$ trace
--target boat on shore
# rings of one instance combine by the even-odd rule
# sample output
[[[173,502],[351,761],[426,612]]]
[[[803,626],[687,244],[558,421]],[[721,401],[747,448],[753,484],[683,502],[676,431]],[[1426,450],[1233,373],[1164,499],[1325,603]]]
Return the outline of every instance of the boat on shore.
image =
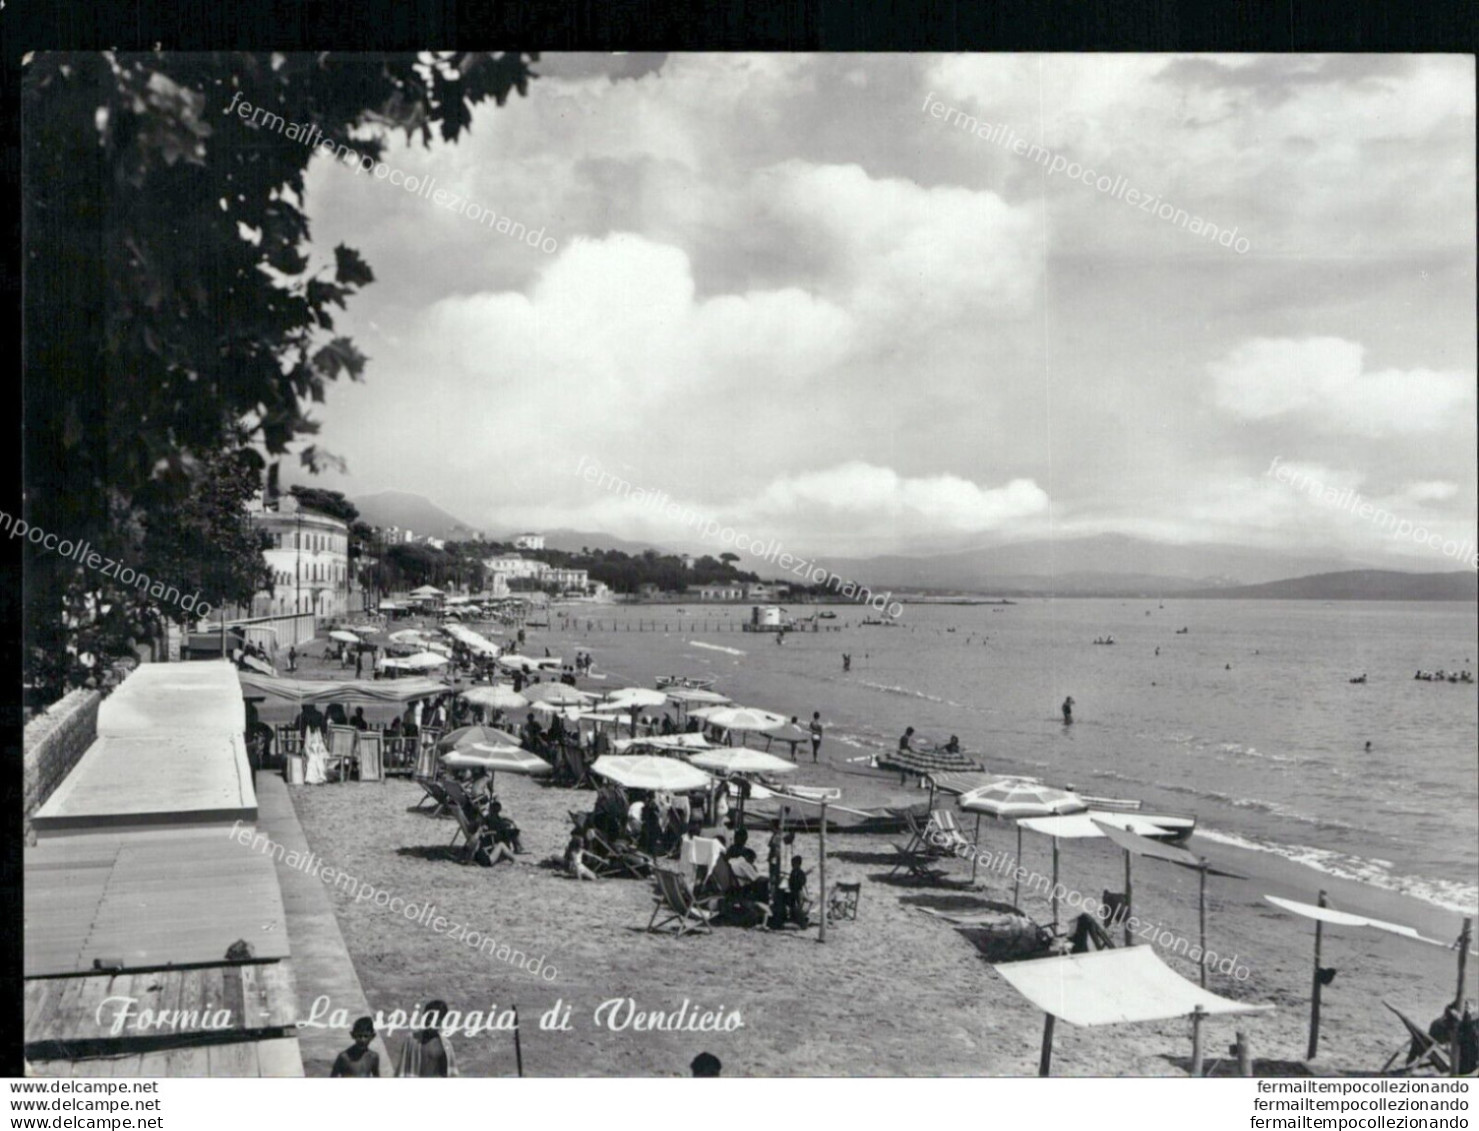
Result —
[[[716,677],[698,677],[678,675],[665,675],[656,677],[654,684],[657,689],[664,689],[671,687],[695,690],[711,690],[716,682]]]

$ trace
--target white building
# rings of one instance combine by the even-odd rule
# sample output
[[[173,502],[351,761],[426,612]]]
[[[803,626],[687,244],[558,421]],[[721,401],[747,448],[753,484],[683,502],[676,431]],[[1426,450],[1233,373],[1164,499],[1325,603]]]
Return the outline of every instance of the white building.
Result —
[[[505,575],[507,579],[542,578],[551,569],[546,563],[533,559],[528,559],[517,553],[506,553],[484,560],[483,565],[488,571]]]
[[[286,494],[279,499],[276,510],[267,510],[259,500],[248,509],[253,528],[268,534],[268,544],[263,555],[273,575],[273,589],[254,596],[250,615],[257,617],[311,612],[321,618],[344,615],[350,607],[351,580],[348,553],[348,528],[344,521],[301,508],[296,498]]]
[[[541,534],[529,532],[518,535],[513,542],[516,548],[524,550],[545,550],[545,537]]]

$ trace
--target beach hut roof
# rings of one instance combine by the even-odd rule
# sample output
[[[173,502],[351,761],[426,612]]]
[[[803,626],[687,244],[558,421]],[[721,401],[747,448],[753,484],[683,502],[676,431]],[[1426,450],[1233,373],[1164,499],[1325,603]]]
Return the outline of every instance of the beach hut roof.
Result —
[[[1037,1008],[1077,1026],[1086,1026],[1159,1020],[1188,1016],[1199,1007],[1207,1014],[1234,1014],[1272,1010],[1272,1005],[1236,1001],[1206,991],[1169,968],[1150,946],[1137,946],[994,965],[994,969]]]

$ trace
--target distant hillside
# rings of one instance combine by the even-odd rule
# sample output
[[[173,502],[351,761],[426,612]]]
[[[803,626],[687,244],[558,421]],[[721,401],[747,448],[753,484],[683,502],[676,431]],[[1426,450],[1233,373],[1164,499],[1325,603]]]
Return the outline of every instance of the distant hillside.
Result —
[[[1479,574],[1469,571],[1419,574],[1384,570],[1358,570],[1320,574],[1255,585],[1192,591],[1179,594],[1184,597],[1331,600],[1374,600],[1479,601]]]
[[[630,554],[640,554],[650,548],[663,555],[678,552],[653,543],[629,541],[606,533],[584,532],[561,528],[543,531],[547,548],[575,553],[586,547],[593,549],[617,550]],[[511,542],[518,532],[497,533],[492,536],[494,541]],[[703,551],[717,557],[724,547],[715,547]]]
[[[862,559],[817,557],[817,562],[840,576],[877,588],[945,589],[993,594],[1009,591],[1071,595],[1140,595],[1237,586],[1355,568],[1365,563],[1329,557],[1309,557],[1253,548],[1209,543],[1182,545],[1156,542],[1117,534],[1042,540],[915,557],[891,555]],[[773,568],[758,567],[763,577],[778,572]]]
[[[421,495],[398,491],[386,491],[352,499],[360,512],[361,519],[374,526],[394,526],[410,530],[417,536],[429,536],[460,541],[472,539],[474,529]]]

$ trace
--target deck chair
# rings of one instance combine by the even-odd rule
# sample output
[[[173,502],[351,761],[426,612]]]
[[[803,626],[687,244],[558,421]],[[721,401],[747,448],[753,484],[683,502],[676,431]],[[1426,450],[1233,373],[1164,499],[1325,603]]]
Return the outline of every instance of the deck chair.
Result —
[[[385,775],[383,757],[383,736],[378,732],[361,732],[357,738],[359,773],[360,782],[373,781],[385,782]]]
[[[931,812],[926,827],[926,839],[927,851],[933,854],[955,855],[961,850],[975,847],[964,835],[957,822],[955,812],[948,810],[936,810]]]
[[[715,916],[714,904],[715,898],[699,898],[694,895],[682,874],[666,868],[657,868],[654,874],[656,884],[654,909],[647,928],[648,932],[657,932],[670,925],[674,926],[676,935],[680,937],[692,933],[708,933],[712,931],[712,921]]]
[[[838,882],[833,885],[828,898],[828,918],[834,922],[844,920],[856,921],[862,882],[845,883]]]
[[[1422,1067],[1431,1066],[1441,1075],[1451,1075],[1452,1065],[1447,1054],[1437,1042],[1405,1015],[1387,1002],[1382,1003],[1394,1013],[1407,1030],[1410,1040],[1406,1046],[1397,1049],[1382,1067],[1383,1074],[1406,1048],[1408,1055],[1407,1063],[1396,1071],[1406,1073]]]
[[[413,808],[420,810],[428,800],[435,802],[438,813],[447,804],[444,793],[435,792],[432,786],[438,782],[440,768],[435,744],[419,746],[415,767],[412,776],[414,781],[422,787],[424,795]]]
[[[598,876],[627,876],[633,878],[645,878],[653,872],[653,859],[638,850],[614,846],[594,825],[587,828],[587,836],[592,852],[594,870]]]
[[[348,780],[349,772],[355,767],[357,760],[357,742],[359,733],[354,727],[331,724],[328,728],[328,759],[330,771],[337,769],[340,781]]]
[[[898,859],[888,875],[892,876],[903,870],[907,870],[908,877],[916,882],[935,884],[942,882],[947,876],[947,872],[934,864],[933,859],[929,854],[901,845],[893,844]]]
[[[274,727],[275,743],[275,751],[280,758],[284,758],[290,755],[302,755],[302,737],[296,728],[290,725],[285,724]]]
[[[492,832],[483,825],[482,817],[459,783],[448,778],[438,784],[445,795],[458,826],[452,841],[452,846],[456,847],[458,836],[463,840],[460,862],[465,864],[473,861],[479,849],[484,848],[493,839]]]

